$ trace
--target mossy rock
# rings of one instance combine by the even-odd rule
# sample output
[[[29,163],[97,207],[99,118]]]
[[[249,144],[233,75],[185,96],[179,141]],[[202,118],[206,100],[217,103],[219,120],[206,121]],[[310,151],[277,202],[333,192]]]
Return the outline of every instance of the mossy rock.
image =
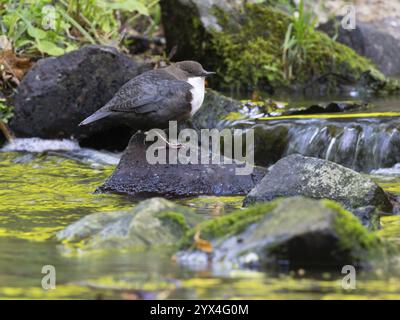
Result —
[[[388,195],[373,181],[369,178],[361,174],[333,162],[317,158],[303,156],[299,154],[293,154],[281,159],[269,168],[268,172],[258,184],[251,191],[244,200],[244,205],[247,206],[259,202],[270,201],[280,197],[303,196],[319,199],[327,198],[339,202],[350,210],[362,207],[373,206],[382,212],[388,213],[392,213],[393,207]]]
[[[260,268],[273,265],[278,266],[282,263],[289,264],[290,268],[307,267],[335,267],[347,264],[360,265],[369,264],[376,260],[386,260],[394,249],[374,233],[367,230],[352,213],[347,211],[337,203],[327,199],[317,200],[301,197],[293,197],[256,205],[244,210],[240,210],[219,218],[202,222],[195,228],[196,232],[200,232],[201,238],[211,242],[213,249],[211,260],[214,265],[221,264],[235,268],[248,267]],[[188,256],[194,257],[195,251],[187,249],[178,253],[178,261],[187,261]],[[183,244],[183,248],[187,248],[194,231],[190,231],[187,235]]]
[[[259,88],[269,90],[288,88],[305,91],[329,91],[348,90],[349,87],[382,92],[398,91],[400,87],[398,82],[387,80],[371,61],[358,55],[350,48],[334,41],[321,31],[310,31],[307,36],[307,50],[300,63],[298,58],[292,66],[293,77],[285,77],[285,65],[282,46],[289,26],[293,21],[292,17],[281,11],[264,4],[243,4],[239,1],[203,0],[160,0],[168,49],[177,48],[175,60],[194,59],[198,60],[209,69],[215,69],[218,75],[211,84],[216,86],[245,89]]]
[[[126,248],[143,249],[147,248],[172,247],[195,225],[202,220],[201,216],[195,213],[190,209],[173,203],[162,198],[153,198],[139,203],[136,207],[129,211],[109,213],[97,213],[89,215],[72,224],[63,230],[57,233],[57,239],[66,244],[69,244],[82,250],[95,250],[107,248]]]

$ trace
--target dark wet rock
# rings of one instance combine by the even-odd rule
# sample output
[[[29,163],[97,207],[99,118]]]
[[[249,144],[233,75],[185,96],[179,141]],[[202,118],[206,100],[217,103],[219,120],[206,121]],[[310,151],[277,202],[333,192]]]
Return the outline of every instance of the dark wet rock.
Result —
[[[304,115],[311,114],[330,113],[334,113],[364,109],[368,107],[368,104],[363,102],[341,101],[342,102],[333,102],[322,104],[317,104],[313,105],[303,108],[290,109],[286,111],[282,112],[282,115]]]
[[[195,213],[190,209],[161,198],[152,198],[140,203],[131,210],[127,211],[107,213],[97,213],[86,216],[56,234],[57,239],[65,243],[78,244],[81,250],[111,248],[141,248],[167,246],[173,246],[177,244],[189,229],[193,227],[203,219],[201,216]]]
[[[6,139],[4,135],[0,129],[0,148],[6,143]]]
[[[335,202],[330,200],[317,200],[301,197],[281,199],[272,202],[261,204],[208,221],[201,222],[196,228],[201,234],[202,239],[210,241],[213,246],[213,255],[205,260],[201,258],[204,254],[197,251],[189,250],[178,252],[177,257],[179,262],[191,267],[198,263],[208,262],[201,267],[207,267],[211,264],[217,271],[220,267],[229,268],[267,268],[273,266],[280,266],[291,269],[302,267],[314,267],[321,268],[342,266],[346,264],[354,265],[368,263],[375,259],[380,259],[387,254],[385,242],[362,226],[358,219]],[[187,235],[188,242],[183,246],[188,246],[193,232]]]
[[[288,144],[289,132],[290,125],[284,124],[281,125],[270,126],[266,125],[257,125],[253,126],[254,132],[255,141],[254,146],[254,160],[257,165],[268,167],[277,161],[282,158],[286,149]]]
[[[321,30],[332,36],[336,35],[338,41],[352,48],[359,54],[369,58],[375,63],[384,74],[389,75],[395,75],[400,73],[400,57],[398,53],[400,50],[400,20],[394,17],[388,17],[383,20],[373,21],[365,21],[357,20],[357,27],[353,30],[347,30],[339,26],[343,17],[337,17],[336,20],[332,20],[320,26]]]
[[[131,34],[126,36],[126,40],[127,46],[129,53],[134,55],[141,54],[149,54],[149,53],[153,56],[157,55],[160,56],[165,54],[165,38],[161,37],[148,37],[139,34],[135,35]]]
[[[11,122],[11,128],[18,137],[37,137],[50,139],[74,137],[84,145],[100,148],[109,147],[113,149],[120,149],[125,147],[131,135],[131,131],[124,128],[114,126],[106,121],[100,121],[92,126],[77,127],[81,121],[108,102],[119,88],[130,79],[151,68],[148,64],[134,60],[120,53],[115,48],[100,46],[87,46],[59,57],[52,57],[39,60],[23,79],[13,100],[15,106],[14,117]]]
[[[271,5],[233,0],[161,0],[160,4],[168,51],[176,49],[174,60],[196,59],[208,69],[217,71],[217,76],[210,80],[213,87],[233,87],[245,89],[260,88],[271,92],[283,87],[306,92],[348,91],[355,87],[367,88],[374,85],[374,79],[383,76],[370,61],[358,55],[351,49],[334,41],[322,32],[316,31],[311,34],[313,46],[308,49],[303,64],[293,64],[294,80],[288,82],[288,76],[284,76],[286,62],[283,61],[281,47],[293,18],[282,11],[276,9]],[[371,81],[360,82],[362,75],[373,69]],[[386,83],[382,86],[374,89],[386,90]],[[394,91],[399,88],[398,84],[390,88]]]
[[[300,195],[318,199],[325,198],[337,201],[344,205],[347,209],[352,209],[369,206],[374,206],[379,210],[387,213],[392,212],[392,205],[386,193],[375,183],[370,179],[352,170],[332,162],[316,158],[306,157],[296,154],[285,157],[269,168],[268,172],[260,182],[247,196],[243,204],[247,206],[256,202],[270,201],[280,197],[287,197]]]
[[[142,134],[136,134],[131,140],[121,159],[119,164],[110,178],[106,181],[104,185],[98,188],[98,192],[111,192],[128,194],[138,197],[161,196],[170,198],[203,195],[239,195],[246,194],[252,189],[265,173],[263,168],[256,167],[250,175],[237,175],[236,169],[243,168],[243,164],[224,164],[222,159],[220,164],[198,164],[182,164],[179,162],[176,164],[171,164],[167,160],[167,164],[150,164],[146,157],[146,150],[152,142],[145,143],[145,136]],[[169,159],[168,152],[176,152],[176,149],[167,149],[167,159]]]

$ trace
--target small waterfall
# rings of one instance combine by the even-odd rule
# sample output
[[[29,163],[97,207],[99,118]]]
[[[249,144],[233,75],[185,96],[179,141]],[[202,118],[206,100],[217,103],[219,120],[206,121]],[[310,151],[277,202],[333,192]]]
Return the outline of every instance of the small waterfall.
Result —
[[[381,168],[391,167],[400,162],[400,121],[395,119],[375,119],[361,119],[356,122],[316,120],[310,121],[275,122],[274,124],[267,124],[257,125],[258,130],[262,130],[265,143],[271,142],[272,135],[276,141],[276,132],[280,132],[279,137],[284,147],[279,150],[268,149],[269,156],[265,154],[266,145],[255,151],[256,164],[267,165],[270,158],[280,158],[291,154],[298,153],[307,156],[317,157],[335,162],[358,171],[367,172]],[[265,139],[266,134],[269,138]]]
[[[117,165],[121,157],[121,153],[113,153],[106,151],[99,151],[80,147],[77,141],[65,139],[59,140],[50,140],[38,138],[17,138],[9,142],[4,147],[0,148],[0,152],[12,152],[35,153],[48,153],[96,165]]]

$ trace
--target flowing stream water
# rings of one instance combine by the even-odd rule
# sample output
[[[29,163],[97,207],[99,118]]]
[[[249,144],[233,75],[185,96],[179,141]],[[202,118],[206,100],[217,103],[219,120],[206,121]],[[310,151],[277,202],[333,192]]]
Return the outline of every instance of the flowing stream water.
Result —
[[[237,270],[198,272],[181,267],[176,264],[171,251],[123,251],[87,253],[72,251],[54,239],[55,232],[82,217],[91,213],[116,211],[130,208],[135,205],[135,200],[120,195],[98,194],[92,193],[112,172],[118,160],[119,155],[79,148],[73,141],[44,142],[39,140],[17,140],[13,145],[3,148],[0,157],[0,298],[86,298],[91,299],[114,298],[130,299],[223,298],[305,299],[356,298],[400,298],[400,274],[394,267],[390,270],[375,269],[364,271],[357,275],[357,288],[353,290],[343,290],[341,284],[341,269],[322,272],[303,270],[287,272],[261,272]],[[370,111],[375,116],[344,122],[316,118],[311,121],[301,119],[289,129],[290,140],[284,153],[300,152],[337,161],[371,175],[386,190],[400,195],[400,167],[395,165],[400,159],[399,118],[393,116],[386,118],[383,113],[396,111],[400,104],[400,99],[377,101],[378,108]],[[231,211],[241,206],[242,197],[199,197],[177,201],[211,218]],[[400,246],[400,216],[382,217],[383,228],[379,232],[395,244]],[[53,265],[56,269],[57,285],[55,290],[43,290],[41,284],[43,275],[41,271],[44,265]],[[352,142],[363,140],[364,150],[371,149],[369,153],[359,156],[361,146]]]

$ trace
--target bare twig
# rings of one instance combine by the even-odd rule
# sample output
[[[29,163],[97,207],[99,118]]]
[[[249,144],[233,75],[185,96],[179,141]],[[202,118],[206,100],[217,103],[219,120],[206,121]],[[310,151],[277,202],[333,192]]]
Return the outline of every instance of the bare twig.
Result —
[[[173,57],[174,57],[176,53],[178,48],[176,44],[171,50],[169,54],[168,53],[167,61],[170,62]]]
[[[4,135],[7,141],[9,142],[14,139],[13,135],[8,127],[4,122],[0,120],[0,130]]]

